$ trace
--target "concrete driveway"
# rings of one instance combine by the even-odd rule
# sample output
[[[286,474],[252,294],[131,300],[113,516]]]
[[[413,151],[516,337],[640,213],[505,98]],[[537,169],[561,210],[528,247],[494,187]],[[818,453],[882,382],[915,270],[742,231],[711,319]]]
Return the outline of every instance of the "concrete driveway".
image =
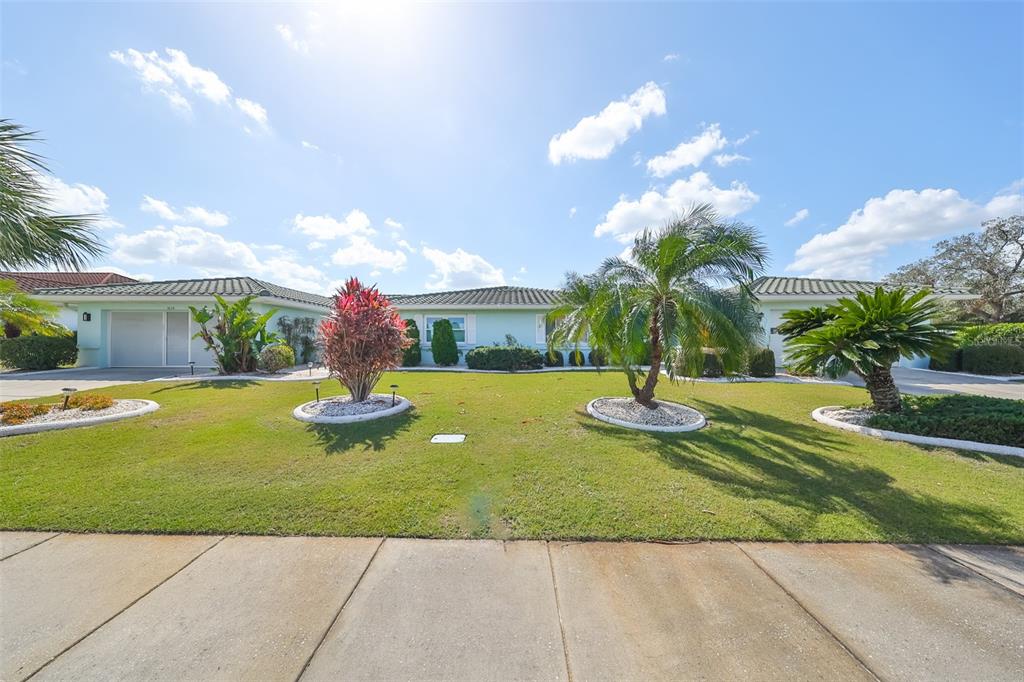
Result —
[[[158,378],[189,375],[188,369],[162,367],[151,368],[68,369],[38,372],[8,372],[0,373],[0,401],[35,398],[58,395],[63,387],[72,387],[82,390],[101,388],[117,385],[142,382]],[[196,369],[196,375],[213,374],[212,370]]]
[[[98,535],[0,532],[0,679],[119,680],[137,679],[382,680],[441,679],[463,680],[898,679],[1020,680],[1024,653],[1024,550],[1006,547],[719,543],[671,544],[281,537]]]
[[[1014,382],[965,376],[955,373],[937,372],[906,368],[893,368],[892,374],[901,392],[913,394],[966,394],[1015,399],[1024,399],[1024,381]],[[857,386],[864,386],[863,381],[852,373],[843,379]]]

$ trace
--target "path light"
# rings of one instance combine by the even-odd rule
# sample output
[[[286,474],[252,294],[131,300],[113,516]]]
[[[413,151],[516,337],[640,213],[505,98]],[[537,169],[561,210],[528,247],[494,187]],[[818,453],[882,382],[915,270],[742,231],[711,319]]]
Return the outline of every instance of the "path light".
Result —
[[[308,362],[307,364],[309,375],[311,376],[314,363],[312,362]]]
[[[191,375],[194,375],[194,371],[195,361],[189,361],[188,364],[190,367],[190,371]]]
[[[62,394],[64,395],[64,399],[62,409],[65,410],[68,408],[69,399],[78,389],[70,387],[66,387],[61,389]]]
[[[391,384],[390,387],[392,391],[392,407],[394,407],[396,403],[396,391],[399,385],[395,384]]]
[[[320,400],[319,391],[320,381],[313,381],[312,383],[315,389],[316,395],[316,401],[318,404]]]

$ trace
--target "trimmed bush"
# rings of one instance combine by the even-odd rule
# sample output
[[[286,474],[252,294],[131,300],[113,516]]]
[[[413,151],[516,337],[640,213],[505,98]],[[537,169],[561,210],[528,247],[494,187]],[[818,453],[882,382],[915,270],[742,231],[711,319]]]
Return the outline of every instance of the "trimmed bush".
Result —
[[[588,360],[590,365],[600,368],[607,365],[607,359],[602,350],[594,348],[588,354]]]
[[[995,324],[968,326],[957,332],[956,336],[959,346],[994,344],[1003,345],[1012,345],[1024,347],[1024,323],[999,323]]]
[[[406,319],[406,336],[413,340],[413,344],[403,351],[402,363],[402,367],[415,367],[420,365],[422,360],[422,354],[420,340],[420,332],[414,319]]]
[[[450,321],[446,319],[438,319],[433,324],[431,343],[431,349],[434,363],[439,366],[450,366],[458,363],[459,351]]]
[[[987,344],[967,346],[962,349],[962,370],[969,373],[995,375],[1020,373],[1024,373],[1024,348],[1012,345]]]
[[[114,400],[111,396],[99,394],[74,394],[68,399],[68,408],[76,408],[85,411],[96,411],[106,409],[113,406]]]
[[[33,417],[40,416],[48,413],[52,409],[53,405],[49,404],[31,404],[19,402],[9,402],[0,404],[0,423],[7,425],[16,425],[21,424]]]
[[[538,350],[521,346],[481,346],[468,351],[466,355],[466,363],[469,368],[483,370],[515,371],[531,369],[540,369],[543,365],[543,358]]]
[[[903,411],[895,414],[876,414],[868,419],[867,426],[904,433],[936,437],[949,438],[1020,447],[1024,445],[1024,401],[965,395],[948,395],[914,396],[908,395],[903,397]]]
[[[15,338],[0,339],[0,364],[10,368],[32,370],[48,370],[76,363],[78,354],[76,338],[72,336],[63,336],[59,337],[23,335]]]
[[[548,350],[543,357],[543,364],[547,367],[563,367],[565,364],[565,360],[564,356],[560,351],[554,350]]]
[[[569,351],[568,358],[568,365],[574,367],[581,367],[585,366],[585,357],[582,351],[577,350]]]
[[[702,376],[708,378],[715,378],[722,377],[724,373],[724,369],[720,359],[717,354],[709,352],[704,352],[704,363]]]
[[[775,354],[770,348],[764,348],[753,351],[748,358],[748,374],[753,377],[774,377],[776,374]]]
[[[929,369],[938,371],[955,372],[960,372],[962,369],[962,349],[958,348],[951,351],[944,357],[931,357],[929,361]]]
[[[259,358],[259,366],[264,370],[271,373],[275,373],[281,370],[294,366],[296,361],[295,352],[290,346],[283,344],[269,345],[261,351]]]

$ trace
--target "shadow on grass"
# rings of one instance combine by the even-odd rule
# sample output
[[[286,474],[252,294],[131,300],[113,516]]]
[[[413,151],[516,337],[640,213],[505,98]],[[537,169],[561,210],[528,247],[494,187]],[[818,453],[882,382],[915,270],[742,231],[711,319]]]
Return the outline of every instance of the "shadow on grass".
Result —
[[[206,380],[198,379],[194,381],[190,380],[185,380],[169,382],[167,386],[162,387],[153,391],[153,393],[161,393],[166,391],[183,390],[195,390],[208,388],[221,389],[236,389],[245,388],[260,383],[256,380],[248,379],[216,380]]]
[[[308,424],[306,430],[316,436],[317,444],[324,448],[326,454],[342,453],[354,449],[380,451],[391,441],[410,428],[418,418],[414,408],[398,415],[370,421],[347,424]]]
[[[859,444],[815,426],[782,419],[764,412],[694,400],[690,404],[705,414],[710,426],[695,432],[672,434],[632,431],[602,423],[586,415],[583,424],[585,429],[622,442],[629,447],[655,454],[671,466],[701,477],[729,495],[739,498],[770,501],[805,513],[798,516],[774,513],[771,507],[751,505],[750,511],[786,539],[802,539],[814,534],[819,519],[830,524],[829,516],[863,519],[887,540],[899,542],[958,542],[1019,543],[1022,539],[1021,527],[1008,518],[1007,511],[977,502],[954,502],[920,491],[904,490],[893,476],[882,469],[859,459],[859,448],[870,449],[876,444]]]

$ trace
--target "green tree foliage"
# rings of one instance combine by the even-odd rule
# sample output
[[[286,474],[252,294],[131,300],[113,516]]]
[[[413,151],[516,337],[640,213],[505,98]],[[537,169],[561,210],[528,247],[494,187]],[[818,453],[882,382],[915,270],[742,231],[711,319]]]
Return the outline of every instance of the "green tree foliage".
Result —
[[[415,367],[420,365],[422,360],[422,351],[420,341],[420,332],[414,319],[406,319],[406,336],[414,342],[403,351],[402,364],[403,367]]]
[[[57,306],[37,299],[19,290],[14,281],[0,279],[0,323],[3,327],[4,336],[10,338],[25,334],[34,334],[46,336],[55,336],[70,335],[69,330],[53,320],[58,311]]]
[[[451,366],[458,363],[459,353],[452,326],[449,320],[441,318],[433,323],[431,338],[431,349],[434,362],[440,366]]]
[[[661,230],[645,230],[634,240],[629,259],[610,258],[591,276],[568,275],[560,303],[549,315],[556,327],[549,343],[554,347],[579,345],[584,338],[607,353],[608,362],[623,369],[636,402],[655,409],[655,389],[664,364],[673,380],[678,374],[694,377],[703,373],[705,348],[713,349],[727,372],[741,371],[748,351],[762,333],[748,284],[763,271],[768,253],[755,229],[742,223],[722,221],[710,205],[698,205]]]
[[[878,286],[872,294],[858,293],[855,299],[844,298],[822,311],[793,310],[783,315],[786,322],[779,328],[786,340],[789,360],[798,372],[819,372],[834,379],[852,372],[864,379],[876,412],[895,413],[901,410],[900,395],[891,374],[891,366],[902,357],[909,358],[934,354],[943,355],[952,348],[955,325],[942,321],[940,304],[925,289],[910,296],[903,287],[888,291]],[[811,326],[809,320],[818,320],[818,326]]]
[[[231,304],[219,295],[214,295],[215,305],[213,311],[205,306],[200,309],[189,305],[192,318],[200,327],[194,338],[202,338],[206,344],[206,349],[213,352],[221,374],[234,374],[254,371],[257,367],[259,354],[265,346],[280,341],[276,333],[267,330],[267,324],[277,309],[258,315],[250,307],[255,296],[246,296]]]
[[[44,158],[27,148],[27,143],[39,141],[35,133],[27,131],[9,119],[0,119],[0,268],[18,269],[36,266],[79,269],[104,250],[92,231],[96,216],[88,215],[61,215],[54,213],[50,207],[53,199],[42,180],[41,174],[49,173]]]

